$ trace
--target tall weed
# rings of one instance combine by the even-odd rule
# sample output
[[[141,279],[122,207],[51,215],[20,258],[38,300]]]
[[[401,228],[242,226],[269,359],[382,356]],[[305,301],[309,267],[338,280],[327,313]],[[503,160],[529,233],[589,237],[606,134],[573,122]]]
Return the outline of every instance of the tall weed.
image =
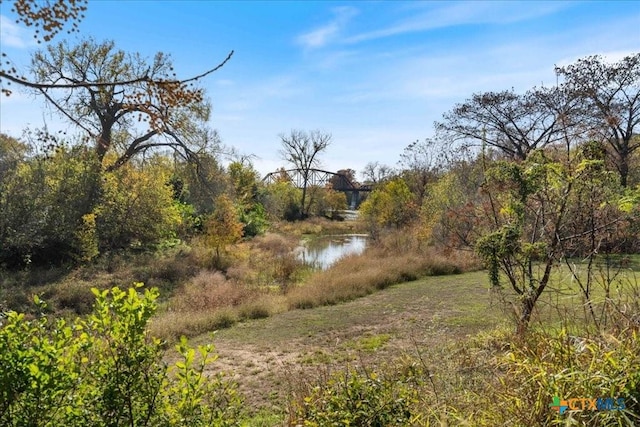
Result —
[[[363,254],[344,257],[327,270],[315,273],[307,282],[290,290],[286,295],[290,308],[309,308],[323,305],[339,303],[363,296],[397,283],[413,280],[429,275],[456,274],[476,268],[475,261],[466,254],[456,253],[446,257],[429,248],[418,250],[408,247],[401,249],[394,245],[387,246],[383,244],[366,249]]]
[[[496,406],[487,412],[493,419],[501,420],[504,425],[509,421],[519,425],[608,425],[631,426],[640,423],[640,343],[637,331],[628,331],[616,335],[606,334],[593,338],[575,337],[563,329],[557,331],[532,331],[524,341],[515,343],[498,363],[504,371],[502,386],[497,393]],[[551,408],[554,397],[564,400],[573,399],[623,399],[624,405],[617,410],[604,410],[576,404],[561,414]]]

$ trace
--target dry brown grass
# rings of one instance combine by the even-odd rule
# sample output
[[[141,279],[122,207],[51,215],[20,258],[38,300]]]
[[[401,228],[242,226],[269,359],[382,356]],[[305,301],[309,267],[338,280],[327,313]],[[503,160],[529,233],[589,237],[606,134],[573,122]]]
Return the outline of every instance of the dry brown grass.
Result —
[[[322,234],[343,234],[366,233],[366,225],[364,221],[336,221],[321,217],[312,217],[301,221],[292,222],[286,221],[279,222],[272,224],[272,230],[280,234],[299,236],[307,234],[321,235]]]
[[[259,289],[227,278],[220,272],[203,270],[188,282],[183,285],[165,305],[161,311],[154,319],[151,325],[151,334],[170,341],[175,340],[181,336],[195,336],[206,332],[229,327],[239,321],[267,317],[287,309],[283,296],[271,293],[267,288]]]
[[[241,319],[250,319],[265,318],[277,313],[283,312],[287,310],[287,306],[285,297],[279,294],[267,293],[261,293],[251,300],[248,301],[239,306],[237,310]]]
[[[241,284],[227,280],[221,272],[202,271],[190,281],[184,284],[181,290],[180,289],[170,301],[170,309],[177,311],[201,311],[214,310],[223,307],[231,307],[240,305],[243,302],[251,298],[251,291]]]
[[[346,257],[337,262],[331,269],[317,273],[305,284],[291,289],[286,296],[290,308],[308,308],[342,302],[363,296],[397,283],[413,280],[425,276],[451,274],[456,274],[475,269],[479,266],[473,257],[465,253],[452,253],[448,256],[440,255],[432,247],[420,250],[406,246],[402,248],[391,242],[386,241],[366,250],[363,254]]]
[[[239,319],[235,309],[231,307],[224,307],[214,311],[166,311],[159,314],[153,318],[149,326],[149,331],[151,335],[165,340],[168,342],[175,342],[182,336],[190,337],[217,330],[229,327],[236,323]]]
[[[364,296],[394,284],[431,275],[454,274],[477,268],[477,262],[465,253],[452,253],[445,256],[434,249],[421,247],[412,232],[390,234],[378,241],[362,255],[353,255],[342,259],[329,270],[312,272],[295,257],[293,250],[300,242],[297,236],[284,236],[270,233],[236,246],[230,256],[234,261],[233,267],[228,268],[226,273],[204,269],[176,290],[154,322],[153,332],[164,339],[175,339],[181,335],[192,336],[208,331],[224,328],[243,320],[267,317],[290,309],[305,308],[334,304]],[[203,253],[196,248],[188,257],[199,258]]]
[[[227,271],[227,276],[241,281],[246,284],[256,287],[272,287],[277,288],[284,292],[293,283],[300,280],[308,268],[296,257],[294,249],[300,245],[300,238],[295,236],[285,236],[272,233],[268,233],[263,236],[257,237],[240,249],[245,251],[245,255],[237,258],[236,264]]]

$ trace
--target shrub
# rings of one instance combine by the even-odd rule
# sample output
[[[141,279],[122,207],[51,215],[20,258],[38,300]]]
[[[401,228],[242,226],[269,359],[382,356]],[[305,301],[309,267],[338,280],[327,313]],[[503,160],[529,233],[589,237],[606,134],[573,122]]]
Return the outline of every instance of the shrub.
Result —
[[[220,376],[206,377],[204,371],[215,359],[212,345],[200,346],[197,352],[182,339],[176,348],[180,356],[174,366],[168,367],[164,361],[163,342],[146,334],[147,323],[156,310],[157,290],[146,290],[142,296],[133,288],[126,291],[114,289],[102,291],[94,290],[96,300],[92,314],[85,319],[78,318],[69,323],[62,319],[49,324],[50,319],[43,316],[30,320],[15,312],[7,313],[0,330],[0,426],[84,426],[88,425],[105,426],[131,425],[142,426],[171,425],[205,425],[226,426],[237,425],[241,402],[234,385]]]
[[[89,151],[81,147],[69,149],[61,147],[50,156],[35,156],[18,164],[15,169],[5,175],[0,183],[0,262],[10,267],[23,267],[31,264],[40,265],[59,264],[73,260],[81,261],[92,258],[96,255],[95,240],[95,229],[92,218],[84,216],[91,211],[96,195],[96,191],[99,181],[99,165]]]
[[[363,369],[350,369],[324,377],[315,384],[307,384],[301,388],[301,393],[295,394],[289,408],[289,425],[322,426],[403,426],[410,425],[417,420],[416,414],[411,411],[418,399],[419,386],[410,379],[396,373],[385,375]]]
[[[142,169],[128,163],[117,170],[103,175],[100,201],[94,210],[95,216],[95,225],[101,251],[105,251],[123,248],[150,246],[163,240],[173,238],[180,225],[182,218],[178,205],[173,201],[173,192],[169,183],[169,172],[162,164],[160,159],[156,159],[149,167]]]
[[[254,296],[256,297],[250,301],[243,303],[239,308],[240,317],[246,319],[254,319],[265,318],[280,312],[285,311],[286,307],[285,297],[281,295],[276,295],[268,293],[265,293]]]

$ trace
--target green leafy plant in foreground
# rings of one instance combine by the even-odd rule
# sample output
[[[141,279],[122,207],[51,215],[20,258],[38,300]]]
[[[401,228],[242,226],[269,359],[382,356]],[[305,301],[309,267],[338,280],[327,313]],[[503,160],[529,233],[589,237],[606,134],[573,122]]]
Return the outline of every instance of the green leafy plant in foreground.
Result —
[[[0,324],[0,426],[158,426],[238,426],[241,402],[234,383],[226,381],[221,374],[209,377],[204,371],[216,359],[211,344],[192,349],[183,338],[176,347],[180,357],[172,367],[163,362],[165,354],[162,341],[148,336],[145,328],[156,309],[157,289],[146,289],[142,295],[134,288],[124,291],[116,287],[105,291],[93,290],[96,300],[92,314],[69,322],[63,319],[53,321],[44,315],[31,320],[16,312],[6,312]],[[45,306],[36,296],[35,301],[43,310]]]

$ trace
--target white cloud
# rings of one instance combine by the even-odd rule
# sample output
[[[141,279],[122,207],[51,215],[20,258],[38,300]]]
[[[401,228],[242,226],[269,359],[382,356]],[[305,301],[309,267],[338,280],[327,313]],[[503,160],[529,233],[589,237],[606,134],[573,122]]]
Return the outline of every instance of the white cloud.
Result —
[[[358,14],[357,8],[349,7],[337,7],[332,10],[334,17],[331,21],[326,24],[307,33],[301,35],[297,37],[297,42],[307,49],[320,48],[336,40],[341,34],[351,18]]]
[[[15,48],[24,48],[34,44],[27,33],[28,32],[13,21],[4,15],[0,15],[0,40],[2,41],[2,45]]]
[[[383,28],[366,32],[346,38],[343,42],[351,44],[393,36],[402,34],[420,32],[453,26],[475,24],[501,24],[512,23],[547,15],[569,6],[571,3],[559,2],[545,2],[541,3],[535,2],[485,2],[474,1],[470,2],[435,2],[417,3],[418,7],[408,8],[409,16],[399,20]]]

